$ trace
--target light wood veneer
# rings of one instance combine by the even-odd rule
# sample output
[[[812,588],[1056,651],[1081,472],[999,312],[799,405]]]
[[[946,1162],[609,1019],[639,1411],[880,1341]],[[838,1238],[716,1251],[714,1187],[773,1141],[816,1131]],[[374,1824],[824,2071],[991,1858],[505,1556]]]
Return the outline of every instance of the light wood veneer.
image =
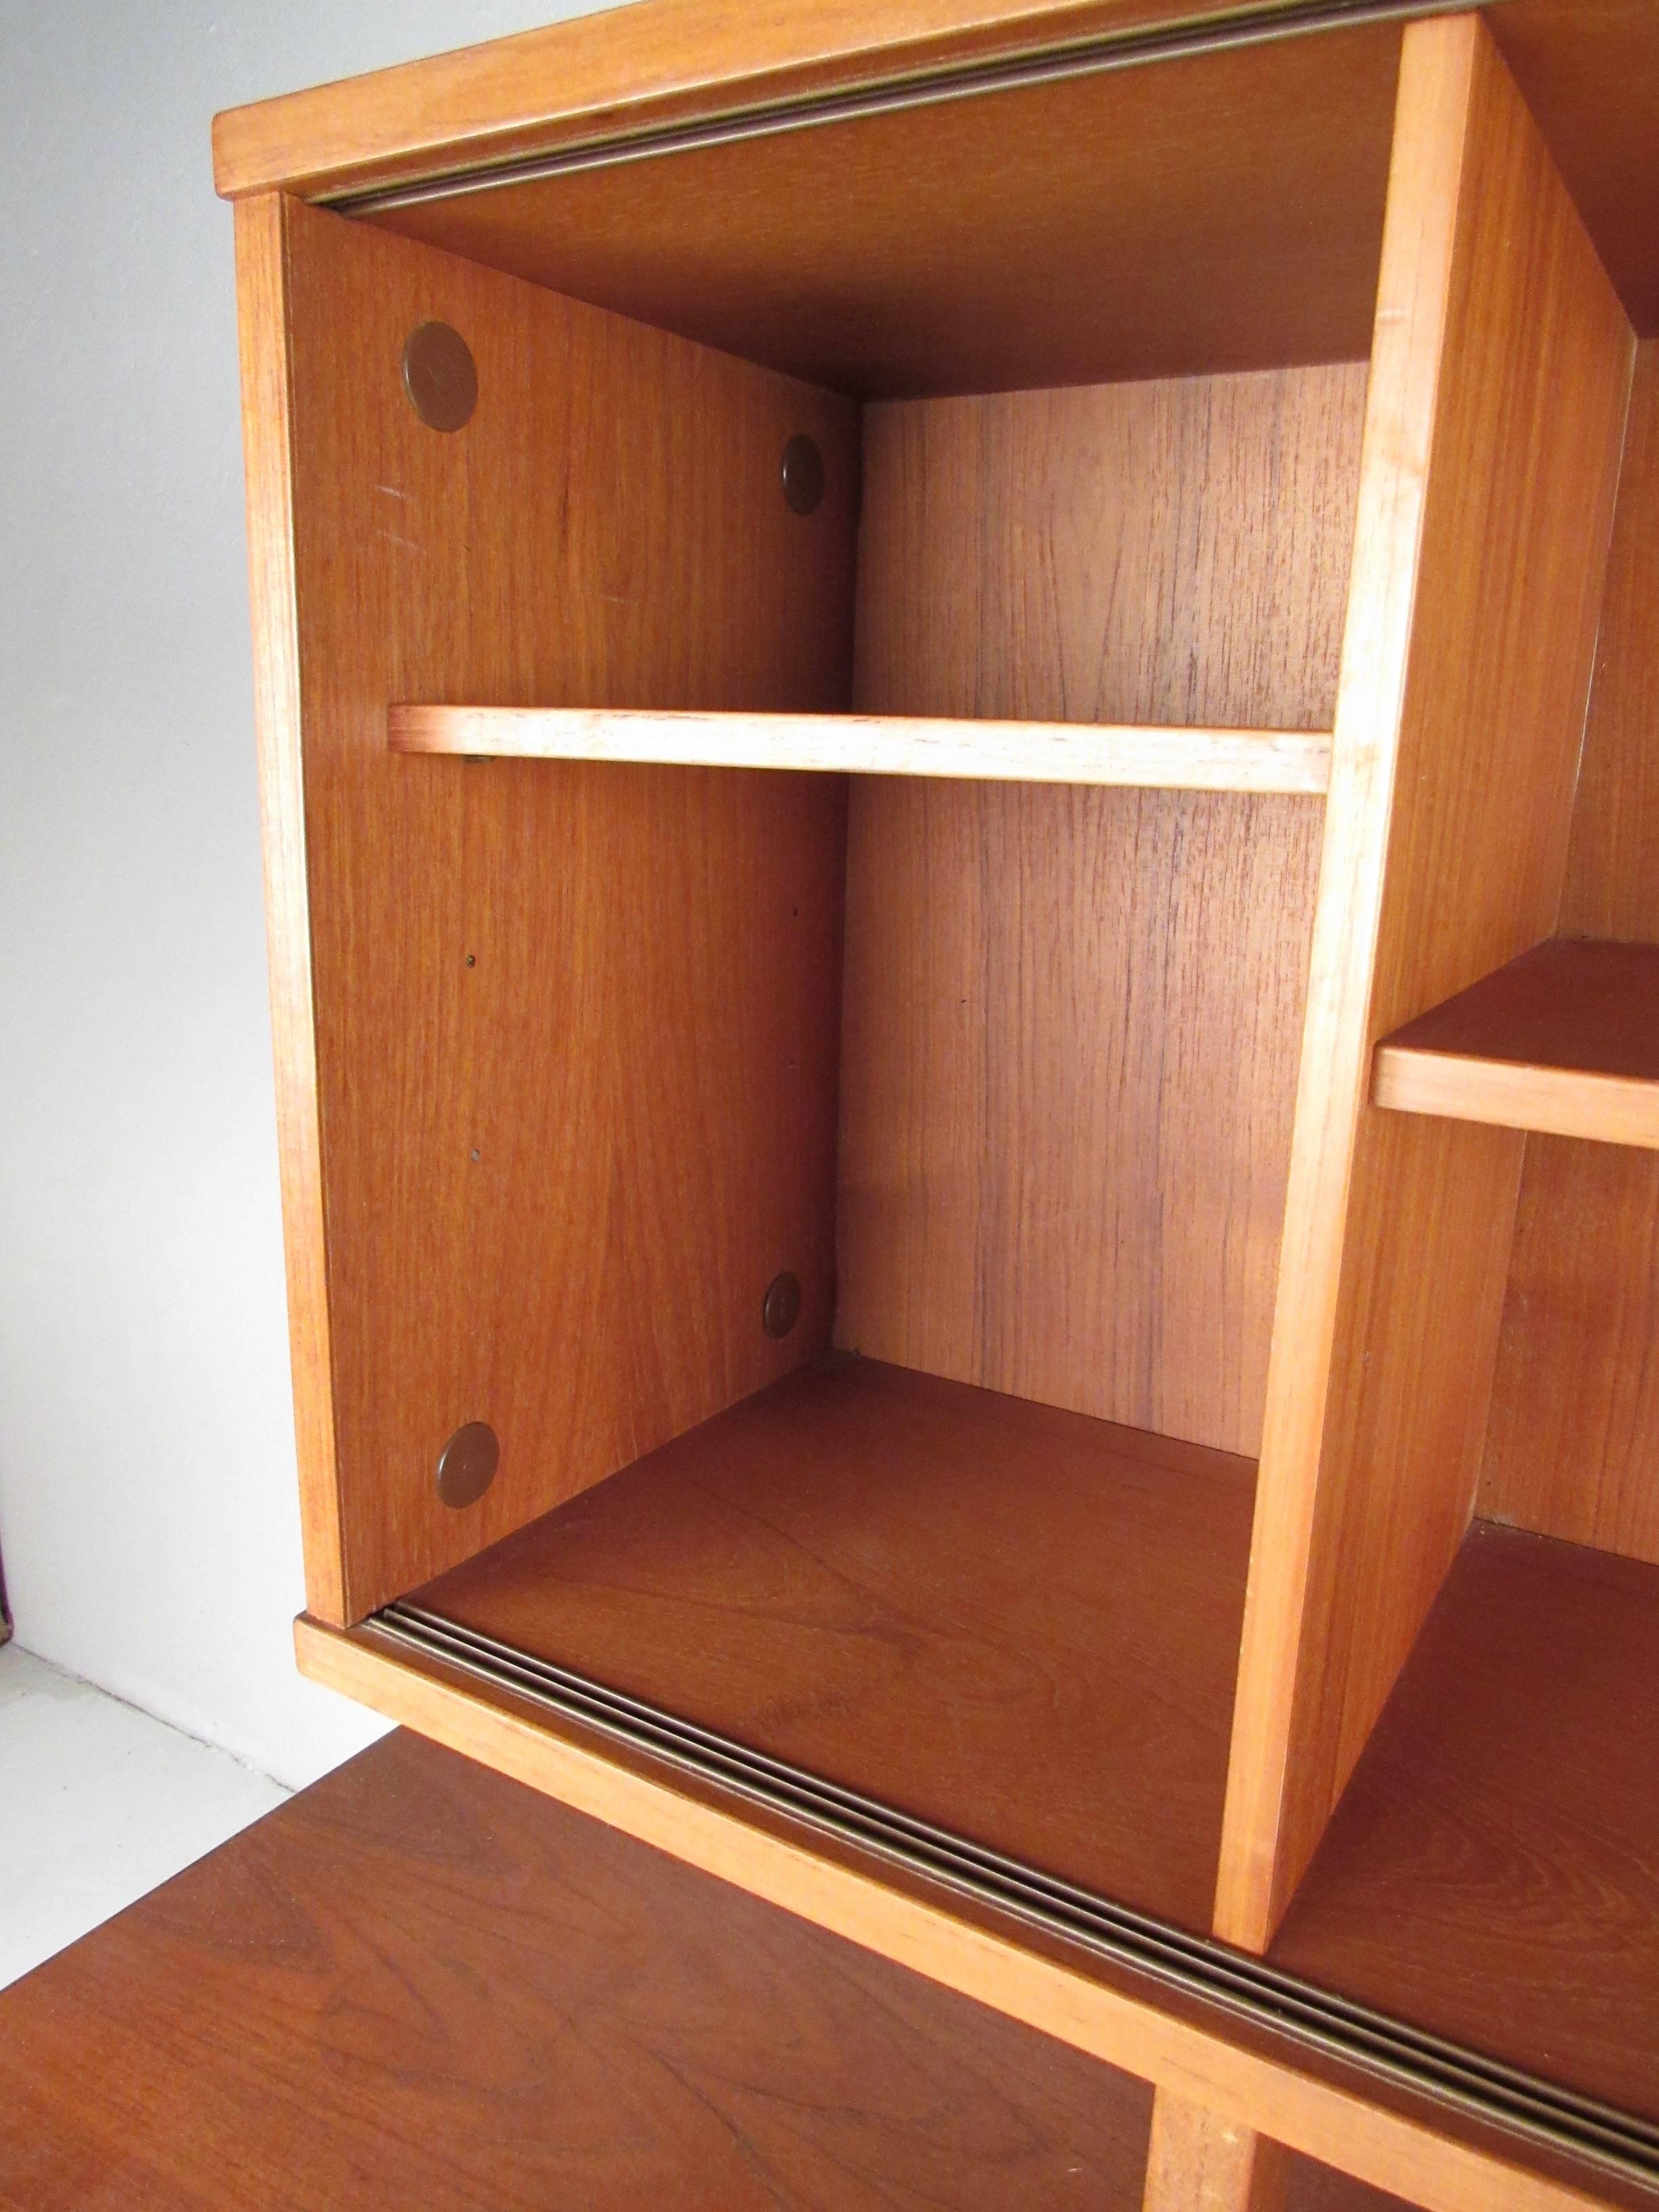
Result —
[[[1377,1106],[1651,1149],[1659,1147],[1659,947],[1562,940],[1542,945],[1386,1039],[1377,1048],[1372,1095]]]
[[[1072,723],[976,722],[917,716],[807,716],[404,705],[388,710],[388,742],[395,752],[483,757],[596,760],[1146,788],[1321,795],[1328,778],[1328,739],[1285,732],[1164,728],[1102,728]]]
[[[1633,353],[1629,326],[1543,143],[1480,18],[1469,15],[1414,25],[1406,42],[1348,617],[1267,1399],[1217,1927],[1228,1939],[1258,1948],[1270,1938],[1455,1553],[1474,1503],[1521,1166],[1521,1139],[1501,1131],[1379,1113],[1368,1103],[1372,1048],[1381,1037],[1547,936],[1559,906]]]

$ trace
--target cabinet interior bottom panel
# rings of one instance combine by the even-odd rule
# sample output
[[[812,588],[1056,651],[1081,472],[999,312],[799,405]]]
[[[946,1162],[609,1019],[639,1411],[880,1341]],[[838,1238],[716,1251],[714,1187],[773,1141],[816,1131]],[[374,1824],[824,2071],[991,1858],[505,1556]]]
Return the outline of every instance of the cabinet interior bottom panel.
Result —
[[[1254,1495],[1253,1462],[876,1362],[837,1355],[761,1391],[411,1595],[418,1607],[1049,1874],[1202,1933],[1212,1914]]]
[[[1288,1972],[1642,2118],[1659,2122],[1659,1566],[1476,1522],[1285,1918],[1270,1958]]]

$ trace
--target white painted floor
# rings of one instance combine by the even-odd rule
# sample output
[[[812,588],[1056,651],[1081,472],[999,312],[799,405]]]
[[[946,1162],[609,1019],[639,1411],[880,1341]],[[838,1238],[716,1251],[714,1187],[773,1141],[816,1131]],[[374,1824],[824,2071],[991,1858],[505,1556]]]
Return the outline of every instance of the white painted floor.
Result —
[[[15,1979],[282,1802],[289,1793],[273,1780],[33,1656],[13,1643],[0,1648],[0,1987]]]

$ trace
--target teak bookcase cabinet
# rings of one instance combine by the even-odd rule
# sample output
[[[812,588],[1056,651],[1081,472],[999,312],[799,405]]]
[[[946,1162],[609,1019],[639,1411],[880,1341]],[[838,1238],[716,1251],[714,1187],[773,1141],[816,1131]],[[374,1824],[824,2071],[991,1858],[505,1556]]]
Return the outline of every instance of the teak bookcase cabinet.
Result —
[[[236,205],[260,732],[307,1592],[301,1665],[390,1715],[1156,2084],[1146,2204],[1264,2209],[1304,2155],[1440,2212],[1641,2202],[1659,2182],[1659,9],[1640,0],[1189,8],[1175,0],[789,0],[750,19],[706,0],[659,0],[218,118],[218,183]]]

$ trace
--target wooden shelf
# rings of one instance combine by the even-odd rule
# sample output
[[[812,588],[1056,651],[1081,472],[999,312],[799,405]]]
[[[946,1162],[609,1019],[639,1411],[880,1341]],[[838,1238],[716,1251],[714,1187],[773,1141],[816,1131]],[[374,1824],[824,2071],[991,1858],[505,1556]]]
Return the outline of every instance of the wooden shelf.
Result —
[[[1112,726],[919,717],[590,709],[533,709],[403,704],[388,709],[388,742],[392,751],[409,753],[787,769],[1096,786],[1320,795],[1328,787],[1331,741],[1328,734],[1235,729]]]
[[[1031,1864],[1200,1931],[1212,1905],[1254,1493],[1253,1462],[871,1361],[837,1358],[781,1381],[610,1479],[416,1594],[419,1606]]]
[[[1372,1096],[1377,1106],[1545,1133],[1659,1149],[1659,945],[1561,940],[1544,943],[1395,1033],[1376,1048]]]
[[[1581,1547],[1476,1522],[1272,1948],[1273,1961],[1317,1983],[1622,2108],[1659,2121],[1659,1568]]]

